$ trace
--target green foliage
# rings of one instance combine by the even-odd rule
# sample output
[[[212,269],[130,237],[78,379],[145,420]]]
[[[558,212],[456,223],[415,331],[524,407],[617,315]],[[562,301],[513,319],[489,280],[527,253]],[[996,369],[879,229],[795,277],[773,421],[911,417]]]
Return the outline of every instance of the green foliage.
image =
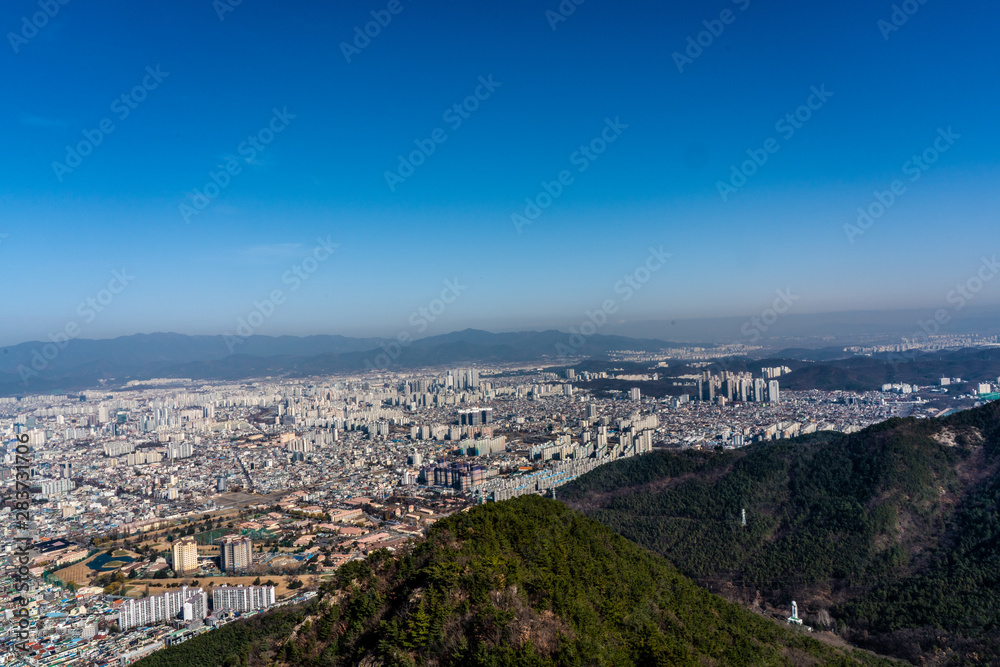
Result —
[[[666,478],[672,478],[691,473],[713,471],[723,468],[737,458],[734,454],[714,456],[706,452],[691,450],[687,450],[673,455],[665,456],[647,456],[625,459],[615,466],[602,466],[600,475],[587,475],[559,491],[560,495],[573,500],[581,500],[593,494],[612,492],[623,487],[645,484]]]
[[[601,665],[700,664],[705,660],[734,665],[790,664],[783,651],[790,646],[823,660],[844,658],[827,647],[716,598],[684,578],[666,562],[557,503],[532,496],[456,514],[435,525],[427,540],[399,559],[372,564],[370,573],[359,565],[342,580],[344,614],[349,626],[337,645],[344,664],[354,664],[368,658],[382,664],[503,665]],[[351,626],[352,619],[365,619],[357,629]]]
[[[198,667],[246,657],[248,663],[320,666],[371,664],[398,666],[546,667],[586,665],[628,666],[665,665],[785,665],[798,664],[890,664],[866,654],[841,652],[722,600],[689,581],[661,558],[625,540],[598,523],[554,501],[528,496],[455,514],[435,524],[426,539],[394,556],[384,551],[345,565],[308,606],[281,610],[233,624],[147,658],[141,665]]]
[[[301,608],[281,608],[270,613],[231,623],[173,647],[155,653],[135,663],[138,667],[214,667],[227,664],[237,665],[246,664],[245,656],[249,654],[260,655],[288,637],[294,627],[302,621],[305,611]]]
[[[875,641],[879,646],[895,642],[903,630],[926,627],[944,630],[958,638],[990,638],[994,645],[983,655],[1000,661],[1000,651],[996,645],[1000,630],[1000,512],[1000,479],[994,477],[969,497],[953,518],[950,529],[952,544],[927,568],[911,577],[888,580],[877,586],[869,593],[838,610],[850,624],[875,635]],[[940,632],[934,641],[923,641],[925,650],[957,642],[943,641]]]
[[[874,585],[907,561],[907,554],[893,542],[903,498],[910,509],[930,500],[936,487],[956,482],[952,467],[958,455],[931,439],[920,422],[891,422],[861,434],[758,445],[721,455],[702,454],[708,458],[692,476],[662,490],[655,480],[689,474],[691,454],[656,453],[611,466],[608,475],[621,481],[618,493],[588,513],[619,533],[666,556],[690,577],[705,578],[724,574],[748,587],[759,588],[783,598],[802,585],[831,582],[840,587]],[[606,473],[601,469],[568,486],[561,495],[572,502],[588,493]],[[748,526],[741,526],[741,513],[747,510]]]
[[[1000,466],[1000,404],[995,403],[938,420],[892,419],[852,435],[820,434],[795,440],[760,444],[724,454],[658,452],[602,467],[562,488],[559,497],[626,537],[666,557],[684,573],[706,583],[730,582],[783,607],[792,599],[822,595],[843,601],[831,610],[853,641],[918,662],[938,651],[953,652],[956,660],[977,659],[1000,662],[1000,478],[989,474]],[[743,528],[740,518],[745,507],[749,523]]]

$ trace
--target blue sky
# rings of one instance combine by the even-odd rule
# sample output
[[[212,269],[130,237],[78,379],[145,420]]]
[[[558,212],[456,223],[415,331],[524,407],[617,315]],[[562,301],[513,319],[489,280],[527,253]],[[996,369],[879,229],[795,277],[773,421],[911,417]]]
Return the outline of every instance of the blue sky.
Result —
[[[219,15],[223,0],[182,0],[154,5],[70,0],[34,31],[23,23],[43,11],[37,1],[11,0],[0,11],[0,260],[4,261],[2,345],[40,338],[77,321],[86,339],[153,331],[225,333],[277,289],[284,298],[256,333],[386,335],[413,330],[409,316],[438,297],[447,279],[468,286],[425,333],[476,327],[498,330],[568,326],[615,294],[614,285],[661,246],[673,256],[615,313],[621,322],[757,314],[785,287],[799,295],[798,312],[943,307],[947,293],[997,250],[999,132],[996,121],[1000,60],[993,33],[1000,11],[996,3],[928,0],[889,33],[892,2],[806,3],[716,0],[681,4],[587,0],[552,28],[559,2],[453,3],[400,0],[387,24],[347,61],[341,45],[391,4],[383,0],[334,3],[246,0]],[[518,232],[511,219],[565,169],[574,179],[540,216]],[[771,138],[778,147],[737,192],[722,197],[718,185]],[[403,182],[388,186],[385,174],[440,129],[446,137]],[[898,179],[907,189],[860,235],[844,229]],[[294,291],[286,274],[311,254],[319,237],[339,245]],[[950,127],[953,139],[916,182],[902,170]],[[618,119],[619,135],[580,172],[579,148],[600,137],[608,119]],[[184,209],[228,163],[236,172],[203,210]],[[69,172],[66,150],[97,136],[103,120],[114,128]],[[775,124],[811,100],[815,107],[790,137]],[[287,115],[260,151],[242,143],[269,126],[276,110]],[[700,36],[706,46],[679,71],[674,55]],[[108,283],[123,268],[136,277],[108,300]],[[460,126],[444,113],[478,92]],[[998,280],[977,294],[977,306],[1000,302]],[[80,314],[89,297],[109,301],[93,319]],[[830,97],[819,103],[810,90],[824,87]]]

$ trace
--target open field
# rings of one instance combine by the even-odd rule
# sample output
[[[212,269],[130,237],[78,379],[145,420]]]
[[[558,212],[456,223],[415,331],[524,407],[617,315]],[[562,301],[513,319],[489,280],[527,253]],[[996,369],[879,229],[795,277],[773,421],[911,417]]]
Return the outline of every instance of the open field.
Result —
[[[137,540],[135,546],[144,545],[154,547],[160,545],[169,547],[166,537],[171,530],[164,528],[129,536],[128,541]],[[209,517],[209,521],[223,521],[237,519],[240,515],[240,510],[232,508],[220,509],[199,513],[198,516]],[[199,532],[203,531],[206,522],[201,519],[174,527],[181,527],[186,528],[193,525]],[[122,539],[116,542],[122,543]]]
[[[74,583],[80,586],[87,585],[97,573],[89,568],[88,564],[102,554],[98,553],[85,560],[65,568],[56,571],[52,574],[59,579],[67,583]]]
[[[234,529],[224,528],[218,528],[210,531],[200,532],[196,533],[192,536],[199,546],[211,545],[217,540],[224,536],[239,531]]]
[[[81,562],[54,572],[54,576],[67,583],[73,582],[79,585],[87,585],[97,576],[115,571],[139,556],[131,551],[116,550],[113,555],[108,556],[106,552],[99,552]]]

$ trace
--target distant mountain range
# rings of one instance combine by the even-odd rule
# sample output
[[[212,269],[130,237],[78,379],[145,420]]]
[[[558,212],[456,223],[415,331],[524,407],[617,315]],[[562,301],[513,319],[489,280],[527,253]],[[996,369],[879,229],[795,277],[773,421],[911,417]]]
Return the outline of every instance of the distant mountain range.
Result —
[[[0,348],[0,397],[36,393],[63,393],[102,386],[112,388],[127,382],[161,377],[233,381],[256,377],[299,377],[378,370],[400,370],[468,364],[536,363],[553,367],[570,363],[581,369],[578,359],[607,359],[610,351],[625,349],[651,353],[679,344],[666,341],[597,334],[583,337],[553,330],[498,333],[470,329],[401,343],[395,339],[346,337],[338,335],[294,336],[193,336],[169,333],[142,334],[102,340],[77,339],[62,343],[38,341]],[[759,373],[762,366],[786,365],[793,371],[780,379],[782,387],[790,389],[820,389],[871,390],[892,382],[935,384],[940,376],[980,380],[1000,378],[1000,348],[982,348],[901,355],[849,356],[837,346],[818,349],[788,348],[766,359],[730,358],[717,361],[716,369]],[[616,362],[616,366],[640,373],[647,366]],[[665,394],[650,384],[647,396]],[[681,364],[677,372],[687,372]]]
[[[232,336],[192,336],[169,333],[144,334],[101,340],[78,339],[63,343],[38,341],[19,344],[0,350],[0,395],[70,391],[104,385],[115,386],[129,381],[161,377],[212,380],[234,380],[265,376],[306,376],[370,370],[407,369],[440,365],[533,362],[559,363],[561,359],[573,357],[604,357],[611,350],[624,349],[654,352],[673,343],[597,334],[571,338],[570,334],[557,331],[496,333],[470,329],[401,343],[395,339],[343,337],[335,334],[304,337]]]
[[[952,351],[893,353],[825,360],[814,363],[790,363],[793,372],[781,378],[782,387],[793,390],[810,389],[876,390],[886,383],[907,383],[923,385],[938,384],[940,377],[961,378],[967,381],[995,381],[1000,375],[1000,348],[967,348]]]

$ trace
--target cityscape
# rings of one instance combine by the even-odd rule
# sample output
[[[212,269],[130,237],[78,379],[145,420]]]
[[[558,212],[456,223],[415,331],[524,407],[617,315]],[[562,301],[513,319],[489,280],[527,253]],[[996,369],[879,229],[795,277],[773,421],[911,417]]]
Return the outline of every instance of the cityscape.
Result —
[[[509,0],[491,5],[430,0],[255,1],[8,0],[0,5],[0,263],[0,667],[814,667],[959,667],[1000,664],[1000,294],[996,27],[1000,4],[967,0],[709,1]]]
[[[321,378],[298,381],[265,379],[232,383],[153,378],[114,390],[0,399],[0,435],[5,443],[1,479],[4,496],[33,498],[30,519],[12,522],[19,506],[3,508],[8,544],[26,531],[33,537],[24,562],[32,584],[18,593],[29,600],[22,617],[6,606],[8,650],[26,639],[32,664],[127,662],[277,605],[305,600],[342,565],[382,549],[395,551],[439,520],[479,504],[499,502],[527,493],[556,497],[559,487],[604,464],[657,450],[722,450],[825,432],[853,433],[893,417],[933,418],[952,410],[933,407],[935,398],[962,378],[941,378],[937,386],[885,385],[878,391],[789,391],[779,386],[789,367],[761,367],[757,373],[703,372],[671,376],[669,367],[645,374],[625,373],[607,361],[607,371],[511,366]],[[629,389],[602,398],[584,387],[608,379],[625,382]],[[660,380],[661,373],[676,386],[678,394],[657,398],[644,395],[643,388]],[[979,404],[1000,390],[1000,377],[978,384],[967,399]],[[28,621],[27,637],[16,632],[18,618]],[[25,446],[31,451],[31,465],[19,465]]]

